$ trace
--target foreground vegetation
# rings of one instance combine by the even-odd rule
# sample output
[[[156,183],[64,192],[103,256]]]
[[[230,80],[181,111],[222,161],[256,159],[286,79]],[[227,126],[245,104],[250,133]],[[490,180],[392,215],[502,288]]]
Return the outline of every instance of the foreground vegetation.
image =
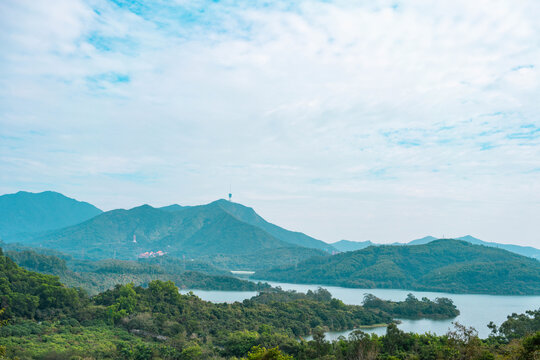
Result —
[[[540,310],[520,315],[513,315],[499,328],[492,325],[493,335],[488,339],[480,341],[473,330],[458,326],[455,331],[444,336],[407,334],[400,331],[392,321],[393,316],[428,317],[452,317],[458,313],[449,299],[419,300],[410,295],[405,302],[387,302],[370,295],[366,296],[363,306],[351,306],[331,297],[327,290],[321,289],[304,294],[286,291],[264,292],[242,303],[216,304],[205,302],[192,294],[182,295],[171,281],[152,280],[146,288],[126,283],[90,298],[84,291],[64,286],[57,277],[29,271],[18,266],[0,251],[0,320],[0,357],[24,359],[206,359],[230,358],[267,359],[492,359],[496,357],[512,359],[535,359],[540,350]],[[324,331],[350,329],[358,326],[388,322],[387,334],[383,336],[368,335],[360,331],[353,332],[349,338],[330,343],[324,340]],[[303,341],[302,336],[313,334],[313,341]]]

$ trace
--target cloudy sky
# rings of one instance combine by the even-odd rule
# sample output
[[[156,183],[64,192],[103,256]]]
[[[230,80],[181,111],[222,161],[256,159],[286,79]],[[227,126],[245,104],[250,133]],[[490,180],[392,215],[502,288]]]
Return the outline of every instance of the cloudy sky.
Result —
[[[0,9],[0,193],[52,190],[92,203],[105,210],[139,205],[198,204],[225,197],[231,185],[234,200],[254,208],[268,220],[330,242],[343,239],[385,242],[406,241],[427,235],[451,237],[471,234],[484,240],[540,246],[540,1],[505,1],[463,0],[433,1],[201,1],[1,0]]]

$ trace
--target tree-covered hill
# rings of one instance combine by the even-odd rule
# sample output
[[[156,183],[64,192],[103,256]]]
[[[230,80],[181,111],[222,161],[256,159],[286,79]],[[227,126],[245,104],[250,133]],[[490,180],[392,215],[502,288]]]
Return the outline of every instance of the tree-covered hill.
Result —
[[[84,305],[86,298],[84,294],[72,288],[69,288],[60,283],[59,277],[29,271],[21,268],[10,259],[3,254],[2,249],[0,249],[0,309],[4,309],[4,317],[12,317],[17,316],[34,319],[35,318],[46,318],[59,313],[72,313],[78,308]]]
[[[268,222],[258,214],[252,208],[236,203],[224,200],[219,200],[211,204],[220,207],[236,218],[244,222],[262,229],[273,236],[285,242],[303,247],[321,250],[330,253],[336,250],[332,245],[317,239],[311,237],[303,233],[287,230],[276,225]]]
[[[321,256],[328,253],[317,248],[331,249],[320,245],[321,242],[301,234],[288,231],[266,222],[251,209],[225,201],[217,201],[206,205],[185,207],[171,206],[159,209],[146,205],[127,210],[116,210],[105,212],[83,223],[35,236],[25,244],[59,250],[78,258],[95,260],[112,258],[128,260],[132,260],[145,253],[161,251],[177,258],[202,259],[223,269],[246,270],[268,269],[272,267],[293,264],[313,256]],[[300,238],[311,247],[301,247],[295,244],[301,243]]]
[[[6,240],[22,240],[33,234],[74,225],[87,220],[103,212],[91,204],[73,199],[56,192],[49,191],[38,193],[33,193],[21,191],[14,194],[8,194],[0,196],[0,238]]]
[[[374,246],[353,252],[347,252],[328,257],[321,257],[309,259],[295,266],[276,268],[270,270],[257,272],[254,277],[262,279],[300,283],[310,283],[362,288],[393,288],[438,291],[457,293],[514,294],[540,294],[540,261],[499,249],[471,244],[466,242],[442,238],[424,245],[410,246]]]
[[[147,205],[127,210],[115,210],[104,213],[83,223],[33,238],[31,243],[76,255],[81,258],[100,259],[108,258],[133,259],[139,254],[150,251],[162,251],[172,255],[193,257],[216,254],[245,254],[268,248],[277,248],[291,246],[256,227],[238,220],[217,206],[200,206],[188,207],[181,211],[173,212],[157,209]]]

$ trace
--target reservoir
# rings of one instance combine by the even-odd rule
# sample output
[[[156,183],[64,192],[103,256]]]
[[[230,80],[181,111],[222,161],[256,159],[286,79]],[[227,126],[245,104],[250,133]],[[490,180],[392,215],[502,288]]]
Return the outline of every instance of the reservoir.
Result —
[[[356,305],[361,305],[365,294],[370,293],[384,300],[403,301],[410,292],[419,299],[426,297],[432,300],[438,297],[451,298],[461,314],[454,319],[444,320],[431,320],[427,319],[417,320],[402,319],[398,327],[407,332],[423,333],[430,332],[439,335],[445,334],[449,329],[453,327],[452,322],[456,322],[476,329],[481,338],[486,338],[490,333],[487,324],[492,320],[498,327],[511,313],[523,313],[527,310],[540,309],[540,296],[509,296],[466,294],[454,294],[435,292],[415,291],[392,289],[357,289],[332,286],[294,284],[275,282],[267,282],[274,287],[280,287],[284,290],[294,290],[298,292],[305,292],[322,287],[328,290],[334,298],[342,300],[345,304]],[[220,291],[191,290],[194,294],[204,300],[214,302],[229,302],[242,301],[256,295],[256,292]],[[350,331],[343,332],[328,332],[326,338],[330,340],[334,339],[341,335],[347,336]],[[380,335],[385,334],[386,328],[375,328],[361,329],[366,332],[376,333]],[[181,292],[186,293],[187,289]]]

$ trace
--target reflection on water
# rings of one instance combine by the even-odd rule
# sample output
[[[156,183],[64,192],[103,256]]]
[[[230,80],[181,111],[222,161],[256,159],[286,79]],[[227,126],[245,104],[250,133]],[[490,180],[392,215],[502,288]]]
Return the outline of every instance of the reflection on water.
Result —
[[[457,294],[389,289],[354,289],[331,286],[320,286],[329,290],[333,297],[341,300],[346,304],[362,305],[364,294],[370,293],[384,300],[401,301],[405,300],[407,294],[411,293],[418,298],[427,297],[432,300],[438,297],[451,298],[461,313],[457,318],[449,320],[430,320],[426,319],[416,320],[402,320],[398,327],[405,331],[419,333],[431,332],[440,335],[445,334],[449,328],[453,327],[452,322],[456,321],[464,325],[474,327],[482,338],[487,337],[490,332],[486,325],[491,321],[499,325],[505,320],[507,315],[514,313],[522,313],[528,310],[540,308],[540,296],[504,296]],[[242,301],[256,295],[256,292],[213,291],[192,290],[194,294],[205,300],[213,302],[229,302]],[[268,282],[273,287],[279,286],[285,290],[294,290],[300,292],[317,289],[320,285],[308,285]],[[387,330],[383,327],[362,329],[364,331],[383,335]],[[347,336],[350,331],[344,332],[327,332],[327,339],[334,339],[341,335]]]

